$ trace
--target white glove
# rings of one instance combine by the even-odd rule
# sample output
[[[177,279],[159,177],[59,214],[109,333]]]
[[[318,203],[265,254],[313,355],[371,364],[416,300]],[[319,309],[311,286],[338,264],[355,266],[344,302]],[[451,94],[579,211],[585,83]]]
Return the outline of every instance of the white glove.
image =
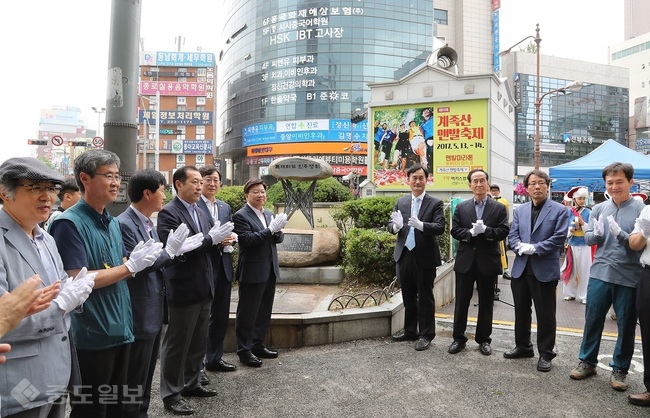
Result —
[[[610,232],[616,237],[618,236],[621,231],[620,227],[615,220],[613,216],[614,215],[609,215],[607,218],[608,223]]]
[[[238,240],[238,236],[237,234],[233,232],[230,237],[231,237],[231,240],[232,244],[224,246],[222,251],[225,253],[232,253],[234,250],[234,246],[233,246]]]
[[[189,237],[183,242],[181,247],[176,255],[176,256],[180,256],[184,254],[192,251],[198,248],[202,245],[203,241],[205,238],[203,233],[198,233],[190,237]],[[172,259],[174,258],[169,254]]]
[[[219,221],[216,221],[215,225],[212,227],[208,233],[212,239],[214,245],[221,243],[221,241],[230,235],[234,228],[234,224],[231,222],[226,222],[225,224],[221,225]]]
[[[482,220],[478,220],[476,223],[472,223],[473,227],[469,230],[473,238],[474,237],[485,232],[487,227],[483,224]]]
[[[409,218],[408,225],[410,227],[412,227],[419,230],[419,231],[423,231],[423,226],[424,228],[423,222],[418,219],[417,216],[414,215]]]
[[[399,211],[395,211],[391,213],[391,222],[392,222],[394,226],[396,231],[400,231],[404,224],[404,219],[402,213]]]
[[[127,268],[133,275],[144,269],[153,265],[156,260],[162,251],[163,244],[160,242],[155,242],[152,237],[145,244],[142,240],[135,246],[131,253],[129,258],[125,264]]]
[[[594,223],[594,225],[593,232],[594,236],[602,237],[604,234],[604,222],[601,216],[600,218],[596,219]]]
[[[535,248],[533,244],[525,243],[521,243],[518,249],[518,253],[520,256],[524,254],[529,255],[531,255],[535,253]]]
[[[286,213],[281,213],[276,216],[272,217],[272,219],[269,225],[269,229],[270,229],[272,233],[276,233],[280,231],[286,224],[288,220],[287,217]]]
[[[650,238],[650,219],[646,218],[637,218],[635,224],[635,229],[639,229],[641,232],[644,238],[646,239]]]
[[[86,301],[91,292],[94,285],[97,272],[87,274],[87,267],[83,267],[73,280],[70,276],[65,283],[65,285],[53,301],[67,314]]]
[[[180,254],[180,250],[184,241],[185,241],[189,234],[189,230],[186,224],[181,223],[176,230],[170,230],[165,248],[165,250],[169,255],[171,259]]]

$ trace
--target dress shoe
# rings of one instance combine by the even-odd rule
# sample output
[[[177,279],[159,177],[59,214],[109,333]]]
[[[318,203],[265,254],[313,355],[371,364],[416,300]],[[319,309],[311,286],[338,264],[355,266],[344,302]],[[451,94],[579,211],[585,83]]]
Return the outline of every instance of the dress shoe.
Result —
[[[243,353],[239,353],[239,356],[240,362],[250,367],[261,367],[262,365],[262,360],[261,360],[250,352],[241,352]]]
[[[479,349],[482,355],[488,356],[491,355],[492,351],[491,348],[490,343],[484,342],[479,345]]]
[[[266,347],[263,347],[251,350],[252,354],[260,358],[264,358],[268,359],[277,358],[278,356],[278,351],[273,349],[270,349]]]
[[[194,414],[194,409],[188,404],[186,400],[181,398],[177,401],[172,403],[164,403],[164,408],[169,411],[176,415],[190,415]]]
[[[631,404],[639,406],[650,407],[650,392],[646,391],[641,393],[633,394],[628,395],[628,400]]]
[[[508,271],[504,271],[502,275],[503,279],[509,280],[513,279],[512,278]]]
[[[206,362],[205,369],[211,371],[229,372],[234,371],[237,369],[236,365],[227,362],[222,359],[219,359],[216,363],[212,364],[207,364]]]
[[[552,366],[552,362],[551,360],[540,357],[538,361],[537,368],[538,371],[543,372],[548,372],[551,370]]]
[[[415,346],[415,350],[418,351],[423,351],[429,349],[431,341],[425,338],[419,338],[416,343]]]
[[[533,350],[527,350],[517,347],[515,347],[515,348],[509,351],[503,353],[504,358],[509,359],[526,358],[530,358],[534,357],[534,353]]]
[[[418,340],[418,336],[413,334],[408,333],[404,330],[402,330],[391,336],[392,341],[398,342],[405,341],[414,341]]]
[[[185,389],[181,391],[181,395],[185,397],[212,397],[217,396],[217,391],[212,389],[208,389],[199,384],[193,388],[189,389]]]
[[[448,353],[452,354],[456,354],[463,350],[467,344],[456,341],[453,341],[449,347],[448,349]]]
[[[208,385],[210,384],[210,380],[206,373],[204,369],[200,371],[198,378],[198,383],[202,385]]]

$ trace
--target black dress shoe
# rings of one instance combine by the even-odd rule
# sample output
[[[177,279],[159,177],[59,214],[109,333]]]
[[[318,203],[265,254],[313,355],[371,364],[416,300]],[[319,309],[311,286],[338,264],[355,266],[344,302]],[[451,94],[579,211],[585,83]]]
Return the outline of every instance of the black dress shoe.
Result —
[[[416,343],[415,346],[415,350],[418,351],[422,351],[426,350],[430,347],[430,343],[431,341],[425,338],[419,338]]]
[[[239,356],[240,362],[250,367],[261,367],[262,365],[262,361],[250,352],[241,352],[243,353],[239,353]]]
[[[199,384],[193,388],[189,389],[185,389],[181,391],[181,395],[185,397],[212,397],[217,396],[217,391],[212,389],[208,389]]]
[[[515,347],[515,348],[509,351],[503,353],[504,358],[509,359],[526,358],[530,358],[534,357],[534,353],[533,350],[527,350],[517,347]]]
[[[463,342],[453,341],[449,347],[448,349],[448,353],[452,354],[456,354],[463,350],[467,344]]]
[[[277,358],[278,356],[278,351],[273,349],[270,349],[266,347],[262,347],[255,349],[251,350],[251,353],[256,356],[260,358],[264,358],[268,359]]]
[[[403,341],[414,341],[418,340],[418,336],[413,334],[408,333],[404,330],[402,330],[391,336],[392,341],[400,342]]]
[[[491,355],[492,352],[490,344],[486,342],[479,344],[479,349],[481,353],[482,354],[487,356]]]
[[[233,364],[227,362],[222,359],[219,359],[214,365],[212,364],[206,364],[205,367],[206,370],[212,371],[229,372],[237,370],[237,366]]]
[[[198,383],[201,385],[208,385],[210,384],[210,380],[205,371],[206,370],[201,370],[198,377]]]
[[[537,368],[538,371],[543,372],[548,372],[552,369],[552,364],[551,360],[540,357],[538,361]]]
[[[187,401],[181,398],[181,399],[173,403],[164,403],[164,408],[169,411],[176,415],[190,415],[194,414],[194,410],[187,402]]]

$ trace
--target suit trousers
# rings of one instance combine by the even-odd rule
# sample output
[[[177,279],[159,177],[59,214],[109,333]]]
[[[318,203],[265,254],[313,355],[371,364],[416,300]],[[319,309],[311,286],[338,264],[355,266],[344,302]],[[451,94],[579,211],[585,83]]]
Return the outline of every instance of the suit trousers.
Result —
[[[67,396],[63,396],[50,403],[38,407],[29,409],[25,411],[6,416],[6,418],[65,418]]]
[[[163,339],[161,351],[161,364],[160,393],[161,397],[166,404],[174,403],[181,399],[180,392],[184,389],[192,389],[199,385],[198,380],[205,353],[208,325],[211,303],[211,298],[206,300],[185,306],[169,305],[169,325]]]
[[[474,283],[477,283],[478,297],[478,317],[475,335],[475,340],[478,344],[485,343],[491,343],[494,297],[494,284],[498,276],[496,275],[482,275],[479,270],[475,259],[470,269],[467,273],[460,273],[456,272],[456,296],[454,313],[453,336],[454,341],[465,343],[468,339],[465,333],[467,325],[468,310],[474,291]]]
[[[618,335],[610,367],[616,370],[628,371],[634,352],[634,342],[637,317],[636,313],[637,289],[606,282],[590,276],[587,292],[587,302],[585,310],[585,322],[582,341],[579,354],[579,359],[593,365],[598,364],[598,353],[605,322],[609,308],[612,304],[617,317],[616,322],[618,331]]]
[[[134,395],[134,402],[125,403],[122,418],[147,418],[150,400],[153,376],[157,361],[162,333],[162,328],[155,337],[148,339],[137,338],[131,347],[127,380],[130,395]]]
[[[650,301],[650,266],[646,266],[642,272],[640,280],[637,287],[636,304],[641,334],[644,363],[644,375],[643,380],[646,390],[650,391],[650,304],[647,302]]]
[[[78,358],[83,385],[79,388],[74,387],[70,398],[71,408],[70,418],[76,418],[97,417],[101,418],[112,417],[121,417],[125,399],[130,351],[132,344],[123,344],[118,346],[100,350],[83,350],[77,349]],[[108,394],[105,388],[109,388]]]
[[[404,248],[397,264],[397,272],[402,292],[403,301],[405,312],[404,329],[407,334],[416,335],[431,341],[435,336],[435,302],[433,292],[433,286],[436,275],[436,269],[424,269],[420,268],[416,256],[415,251],[410,251]]]
[[[534,303],[537,321],[537,346],[540,357],[551,361],[556,355],[554,350],[556,335],[556,292],[558,281],[540,282],[527,268],[520,278],[512,278],[511,283],[515,313],[515,337],[516,347],[526,350],[533,350],[531,341],[532,303]]]
[[[208,332],[207,345],[205,360],[205,367],[215,367],[217,362],[221,359],[224,351],[223,347],[227,330],[230,310],[231,284],[227,279],[223,271],[223,266],[219,266],[219,271],[216,276],[215,285],[215,293],[212,301]]]
[[[264,347],[264,340],[269,329],[275,293],[276,283],[275,273],[271,270],[268,281],[260,283],[239,283],[239,302],[237,308],[236,325],[237,353],[247,352],[253,349],[259,349]]]

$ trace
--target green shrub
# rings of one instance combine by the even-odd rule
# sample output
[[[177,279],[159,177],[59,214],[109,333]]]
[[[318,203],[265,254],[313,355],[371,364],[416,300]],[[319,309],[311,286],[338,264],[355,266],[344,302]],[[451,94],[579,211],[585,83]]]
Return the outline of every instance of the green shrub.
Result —
[[[342,205],[329,210],[342,236],[345,236],[351,228],[355,228],[378,229],[385,228],[390,218],[390,215],[399,196],[391,196],[387,197],[378,197],[347,201]]]
[[[233,214],[243,207],[246,203],[245,196],[243,190],[243,186],[226,186],[221,188],[215,196],[219,199],[229,204],[231,208],[232,214]]]
[[[322,179],[317,181],[313,201],[316,202],[341,202],[353,199],[353,196],[348,187],[344,186],[340,182],[333,178]],[[285,203],[285,199],[284,190],[281,182],[278,182],[267,189],[267,203],[272,207],[277,203]],[[303,192],[307,190],[311,185],[311,181],[293,181],[292,179],[291,183],[294,189],[299,189]]]
[[[353,228],[348,231],[345,241],[345,255],[343,262],[344,273],[348,279],[357,281],[362,283],[378,285],[382,287],[389,285],[395,276],[395,264],[393,260],[393,254],[395,243],[395,236],[391,234],[385,229],[369,229]]]

